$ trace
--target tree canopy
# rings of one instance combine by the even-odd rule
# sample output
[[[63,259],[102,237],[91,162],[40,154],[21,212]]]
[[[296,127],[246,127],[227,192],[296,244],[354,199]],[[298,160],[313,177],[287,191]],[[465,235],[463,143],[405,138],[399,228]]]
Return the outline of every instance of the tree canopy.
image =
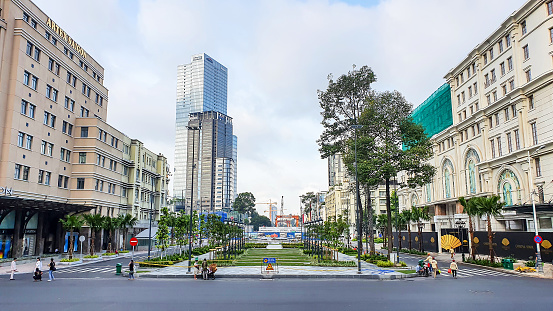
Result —
[[[246,192],[242,193],[239,193],[232,205],[233,210],[234,210],[240,213],[246,213],[251,217],[253,213],[255,210],[255,200],[256,200],[254,196],[251,192]]]

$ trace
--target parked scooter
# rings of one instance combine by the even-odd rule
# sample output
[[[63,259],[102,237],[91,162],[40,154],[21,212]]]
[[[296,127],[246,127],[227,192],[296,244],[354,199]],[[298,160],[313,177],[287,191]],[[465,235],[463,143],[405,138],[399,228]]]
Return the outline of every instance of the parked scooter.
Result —
[[[430,274],[430,270],[427,264],[424,263],[424,260],[419,260],[418,264],[419,264],[418,268],[417,273],[419,276],[423,276],[428,277]]]

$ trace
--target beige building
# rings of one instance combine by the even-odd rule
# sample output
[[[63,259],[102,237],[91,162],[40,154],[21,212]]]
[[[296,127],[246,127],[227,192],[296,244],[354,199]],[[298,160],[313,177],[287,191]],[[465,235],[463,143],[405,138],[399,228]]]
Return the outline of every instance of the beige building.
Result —
[[[506,204],[506,211],[492,223],[493,230],[503,230],[533,231],[531,189],[535,194],[534,199],[538,208],[538,227],[540,231],[553,231],[552,223],[553,211],[550,204],[553,198],[553,143],[553,2],[543,0],[528,1],[501,24],[498,29],[468,53],[466,57],[444,76],[451,88],[453,125],[431,137],[434,144],[434,156],[430,162],[438,169],[432,183],[419,189],[402,189],[400,193],[400,208],[428,205],[433,218],[425,227],[425,231],[436,230],[440,234],[443,228],[454,228],[459,221],[469,222],[458,201],[459,196],[468,197],[498,195]],[[485,230],[485,221],[477,219],[476,230]]]
[[[39,254],[65,248],[64,233],[59,222],[60,218],[69,213],[90,211],[114,217],[121,213],[129,213],[140,219],[147,219],[150,208],[157,210],[165,203],[167,194],[168,168],[166,158],[147,150],[140,141],[131,139],[106,123],[108,99],[108,91],[104,84],[104,69],[65,31],[29,0],[0,0],[0,186],[0,257],[8,257]],[[81,234],[89,235],[88,230],[82,230]]]

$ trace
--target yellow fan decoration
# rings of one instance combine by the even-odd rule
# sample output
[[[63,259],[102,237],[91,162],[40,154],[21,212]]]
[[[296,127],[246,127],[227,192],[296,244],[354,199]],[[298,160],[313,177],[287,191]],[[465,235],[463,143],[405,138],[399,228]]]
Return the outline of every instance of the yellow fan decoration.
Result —
[[[462,244],[458,238],[454,236],[450,235],[445,235],[441,237],[441,246],[442,248],[447,250],[461,246]]]

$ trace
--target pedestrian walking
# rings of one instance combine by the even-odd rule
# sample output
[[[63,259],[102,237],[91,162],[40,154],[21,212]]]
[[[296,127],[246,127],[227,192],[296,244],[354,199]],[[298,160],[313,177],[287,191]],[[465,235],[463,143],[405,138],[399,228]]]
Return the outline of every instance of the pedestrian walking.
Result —
[[[432,263],[433,258],[429,252],[428,255],[426,259],[425,258],[424,262],[428,262],[429,273],[430,272],[432,272],[432,266],[431,261]]]
[[[38,268],[41,272],[42,270],[42,263],[40,259],[40,257],[38,257],[35,265],[35,268]]]
[[[433,256],[431,262],[431,263],[433,278],[436,278],[436,276],[438,272],[438,267],[437,262]]]
[[[198,257],[195,258],[194,269],[194,279],[197,280],[197,276],[200,272],[200,269],[198,261]]]
[[[202,278],[205,280],[207,280],[208,268],[208,264],[206,259],[205,257],[202,263]]]
[[[16,264],[17,258],[14,258],[11,263],[11,265],[10,272],[11,270],[10,280],[14,280],[14,273],[17,272],[17,266]]]
[[[453,278],[455,278],[456,280],[457,276],[458,266],[456,262],[454,261],[456,260],[452,260],[451,265],[450,263],[450,268]]]
[[[53,272],[56,271],[55,263],[53,258],[51,258],[51,262],[49,264],[49,277],[48,282],[55,280],[55,278]]]
[[[451,249],[449,251],[451,255],[451,259],[455,259],[454,258],[455,253],[453,248],[449,248]]]
[[[135,280],[134,273],[134,262],[131,258],[131,260],[129,264],[129,280]]]

